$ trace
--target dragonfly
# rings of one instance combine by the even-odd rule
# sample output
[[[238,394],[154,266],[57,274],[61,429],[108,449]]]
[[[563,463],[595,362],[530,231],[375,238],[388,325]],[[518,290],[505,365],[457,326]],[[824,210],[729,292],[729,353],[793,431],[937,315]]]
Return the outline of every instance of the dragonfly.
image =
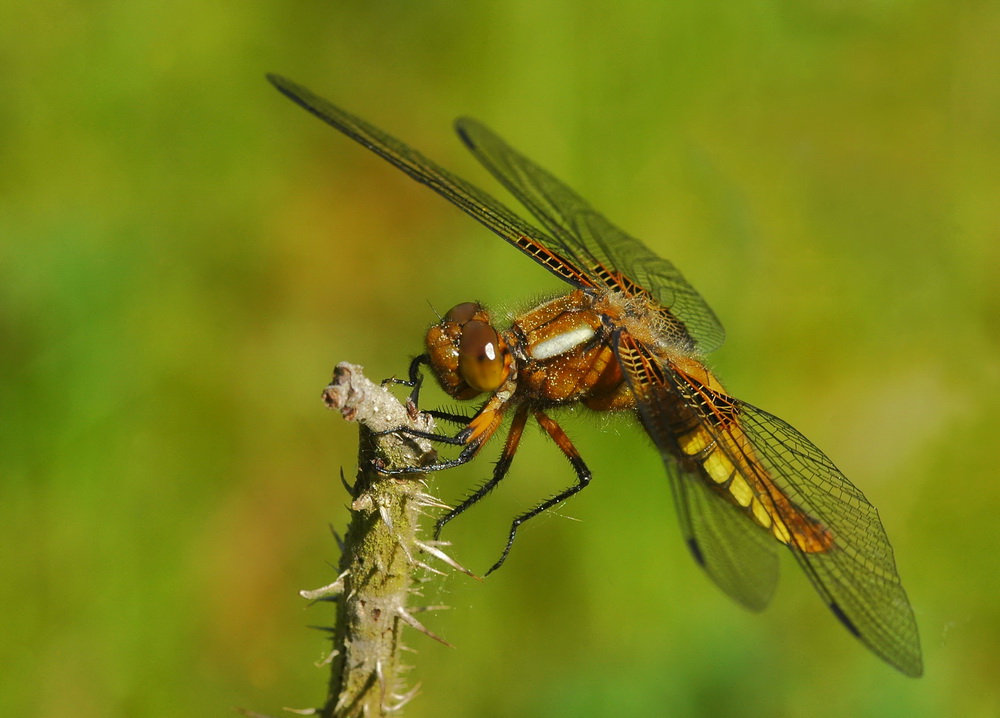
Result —
[[[657,447],[669,478],[685,543],[696,561],[727,596],[755,612],[767,606],[777,585],[780,547],[788,549],[838,621],[877,656],[908,676],[921,676],[923,669],[917,623],[896,568],[893,551],[875,507],[814,444],[783,420],[732,396],[706,365],[704,356],[721,346],[725,332],[711,308],[675,267],[609,221],[571,189],[477,121],[463,117],[455,122],[459,138],[479,161],[545,228],[532,225],[482,190],[441,167],[401,141],[286,78],[268,74],[269,81],[286,97],[436,192],[569,285],[569,291],[514,318],[508,328],[498,328],[487,308],[473,301],[457,304],[426,332],[426,351],[412,361],[409,378],[415,400],[425,365],[448,395],[458,400],[481,400],[473,416],[430,412],[461,425],[456,435],[402,431],[459,447],[457,457],[400,471],[439,471],[469,462],[510,417],[504,446],[490,480],[438,520],[437,530],[483,498],[507,475],[528,420],[533,418],[556,444],[575,472],[576,483],[514,519],[503,553],[490,572],[506,560],[520,525],[567,500],[590,484],[591,471],[550,410],[576,404],[596,412],[632,412]]]

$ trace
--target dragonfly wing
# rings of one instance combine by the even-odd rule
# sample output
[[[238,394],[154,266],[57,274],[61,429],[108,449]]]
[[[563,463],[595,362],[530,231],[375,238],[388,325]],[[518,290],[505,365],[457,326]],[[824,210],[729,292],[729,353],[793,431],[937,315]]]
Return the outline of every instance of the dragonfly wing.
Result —
[[[623,331],[617,334],[616,353],[636,400],[642,422],[668,464],[673,460],[683,467],[675,484],[682,524],[697,543],[693,549],[711,576],[725,591],[742,603],[753,590],[753,579],[739,574],[725,554],[739,538],[735,529],[718,528],[731,518],[767,538],[781,536],[831,611],[854,635],[880,657],[909,676],[923,673],[917,624],[896,569],[892,549],[875,508],[818,448],[783,420],[711,388],[681,372]],[[766,531],[749,518],[757,512],[770,528]],[[730,498],[744,495],[742,512]],[[705,496],[697,502],[698,488]]]
[[[577,273],[569,270],[560,259],[537,249],[538,245],[551,248],[557,244],[543,232],[522,219],[507,207],[484,191],[446,170],[404,143],[358,117],[339,108],[305,88],[283,77],[271,74],[267,78],[281,92],[297,104],[392,164],[417,181],[429,187],[501,237],[520,249],[561,278],[577,286],[591,286],[588,281],[582,281]]]
[[[739,402],[739,423],[752,442],[757,455],[778,489],[806,514],[822,523],[832,536],[833,546],[827,551],[807,552],[790,543],[791,550],[820,595],[842,623],[875,653],[907,675],[920,676],[923,670],[918,630],[911,606],[897,572],[892,548],[875,507],[865,497],[816,446],[783,420],[748,404]]]
[[[769,604],[779,579],[779,564],[774,541],[710,488],[699,476],[683,471],[675,459],[666,452],[661,452],[673,491],[681,528],[687,545],[697,561],[720,588],[730,597],[750,610],[761,611]]]
[[[590,206],[588,202],[558,179],[513,148],[491,130],[475,120],[463,117],[455,125],[462,140],[488,170],[538,219],[551,235],[549,248],[569,259],[597,285],[620,291],[629,291],[633,285],[641,288],[682,322],[694,343],[701,352],[708,353],[723,343],[724,331],[717,317],[702,297],[669,261],[657,256],[640,241],[618,228]],[[623,274],[631,283],[619,280]]]
[[[696,560],[723,591],[740,604],[754,611],[762,610],[769,603],[778,582],[779,566],[774,540],[727,501],[691,465],[685,466],[679,462],[675,427],[677,396],[663,373],[664,365],[647,348],[622,331],[615,345],[616,353],[630,388],[635,396],[640,417],[647,432],[659,449],[671,482],[680,524],[686,542]]]

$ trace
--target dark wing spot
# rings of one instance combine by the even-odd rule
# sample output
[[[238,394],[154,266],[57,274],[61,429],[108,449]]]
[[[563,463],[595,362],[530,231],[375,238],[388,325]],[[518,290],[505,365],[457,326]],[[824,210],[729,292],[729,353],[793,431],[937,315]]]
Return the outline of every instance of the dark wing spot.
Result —
[[[705,558],[700,548],[697,543],[692,537],[687,540],[688,547],[697,563],[703,567],[706,566]]]
[[[861,635],[858,629],[850,619],[845,614],[837,603],[832,602],[828,605],[834,614],[849,631],[856,637],[861,638]]]

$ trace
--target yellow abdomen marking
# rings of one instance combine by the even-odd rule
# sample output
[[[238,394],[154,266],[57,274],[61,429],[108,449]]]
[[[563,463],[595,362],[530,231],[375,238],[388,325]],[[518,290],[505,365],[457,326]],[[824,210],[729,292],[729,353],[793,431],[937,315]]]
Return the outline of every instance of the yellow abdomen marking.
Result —
[[[678,437],[678,446],[683,453],[698,462],[706,477],[726,492],[729,499],[739,507],[746,510],[752,520],[763,528],[768,529],[777,540],[787,545],[794,541],[798,548],[809,553],[828,550],[834,541],[823,525],[801,512],[777,488],[755,454],[749,440],[735,421],[720,427],[716,438],[702,425]]]

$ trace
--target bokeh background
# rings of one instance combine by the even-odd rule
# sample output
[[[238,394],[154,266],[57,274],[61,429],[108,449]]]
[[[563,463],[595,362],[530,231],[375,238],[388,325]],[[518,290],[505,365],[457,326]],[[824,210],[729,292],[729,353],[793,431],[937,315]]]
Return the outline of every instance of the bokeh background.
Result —
[[[313,664],[323,656],[330,606],[307,607],[296,591],[329,583],[339,555],[326,526],[344,528],[346,495],[337,472],[354,472],[356,428],[324,410],[318,396],[336,362],[351,359],[377,378],[403,373],[435,311],[475,298],[510,313],[562,288],[556,280],[439,198],[285,100],[263,79],[266,71],[283,73],[403,138],[449,168],[500,193],[449,129],[461,113],[482,119],[679,267],[715,308],[729,335],[711,362],[736,395],[784,417],[824,449],[880,509],[922,632],[927,675],[912,681],[879,662],[834,621],[790,559],[773,607],[754,616],[728,601],[697,569],[681,543],[665,475],[647,440],[629,424],[566,414],[562,419],[596,476],[586,493],[524,530],[506,567],[482,584],[457,576],[426,587],[424,601],[453,607],[426,620],[457,649],[411,634],[413,681],[423,684],[411,716],[919,716],[1000,714],[1000,588],[996,408],[1000,399],[1000,4],[970,0],[528,2],[91,2],[14,0],[0,22],[0,555],[0,714],[14,716],[231,716],[235,705],[272,713],[321,703],[328,671]],[[505,487],[448,530],[456,558],[481,572],[495,560],[510,518],[573,478],[557,450],[533,430]],[[439,476],[435,489],[452,502],[489,475],[490,450],[474,465]]]

